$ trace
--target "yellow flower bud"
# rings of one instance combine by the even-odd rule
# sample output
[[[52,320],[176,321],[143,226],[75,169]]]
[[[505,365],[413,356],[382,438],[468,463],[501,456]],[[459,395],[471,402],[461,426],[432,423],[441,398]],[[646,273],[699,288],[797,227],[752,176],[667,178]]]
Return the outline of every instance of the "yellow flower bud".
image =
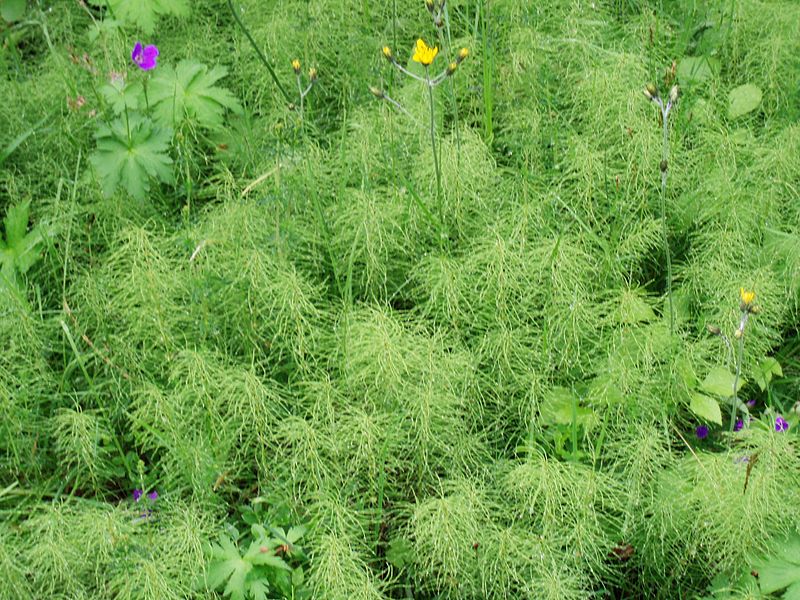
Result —
[[[293,59],[291,63],[293,69],[295,73],[299,75],[301,70],[301,64],[299,59]]]
[[[469,55],[469,49],[465,47],[459,51],[457,59],[459,63],[466,59]]]
[[[312,82],[317,80],[318,76],[318,73],[316,68],[311,68],[308,73],[309,77],[309,78]]]
[[[382,53],[384,57],[388,60],[392,62],[394,61],[394,58],[391,50],[389,46],[384,46],[382,49]]]
[[[370,85],[369,89],[372,94],[377,98],[380,99],[384,99],[385,97],[385,92],[382,90],[378,88],[371,86]]]
[[[655,100],[658,96],[658,90],[654,84],[650,83],[645,87],[644,91],[644,95],[650,100]]]
[[[446,76],[451,76],[456,70],[458,67],[458,63],[456,62],[451,62],[448,66],[446,74],[448,75]]]

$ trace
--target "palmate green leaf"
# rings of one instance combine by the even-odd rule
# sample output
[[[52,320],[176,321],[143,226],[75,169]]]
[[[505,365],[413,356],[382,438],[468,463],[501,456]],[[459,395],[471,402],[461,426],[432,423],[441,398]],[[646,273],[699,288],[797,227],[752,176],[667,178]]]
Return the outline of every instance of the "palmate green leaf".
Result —
[[[218,66],[210,69],[205,65],[191,61],[181,61],[176,68],[166,66],[159,69],[148,88],[150,101],[154,109],[156,118],[163,124],[176,124],[186,119],[206,128],[219,128],[223,123],[223,119],[226,109],[239,114],[242,108],[231,92],[215,84],[227,74],[226,68]]]
[[[0,284],[11,284],[17,280],[17,274],[25,274],[40,257],[39,253],[43,239],[42,229],[37,226],[28,233],[29,203],[26,201],[10,207],[3,221],[5,233],[5,239],[0,239]]]
[[[92,0],[92,4],[110,7],[111,11],[115,18],[140,27],[145,33],[152,34],[155,29],[155,23],[160,16],[166,15],[187,16],[189,12],[189,0]]]
[[[214,590],[218,588],[227,580],[223,595],[231,597],[232,600],[245,600],[245,581],[248,574],[252,569],[253,565],[241,557],[237,548],[229,538],[221,535],[218,543],[211,546],[211,558],[206,579],[207,588]]]
[[[762,593],[771,594],[787,588],[783,596],[784,600],[798,600],[800,596],[800,535],[795,532],[773,546],[771,555],[763,559],[755,565],[759,575],[759,583]]]
[[[172,161],[167,152],[172,135],[171,130],[154,126],[148,119],[132,116],[130,120],[130,139],[128,139],[128,131],[123,120],[117,119],[109,125],[101,125],[96,133],[97,147],[90,160],[100,177],[103,191],[106,196],[111,196],[118,187],[124,187],[130,195],[139,200],[143,200],[150,187],[150,179],[154,178],[165,183],[172,183],[173,176],[171,167]]]
[[[104,98],[109,104],[116,115],[122,115],[126,110],[130,111],[139,109],[144,103],[144,91],[142,83],[138,81],[131,82],[127,82],[120,76],[114,76],[111,81],[100,88],[100,91]]]

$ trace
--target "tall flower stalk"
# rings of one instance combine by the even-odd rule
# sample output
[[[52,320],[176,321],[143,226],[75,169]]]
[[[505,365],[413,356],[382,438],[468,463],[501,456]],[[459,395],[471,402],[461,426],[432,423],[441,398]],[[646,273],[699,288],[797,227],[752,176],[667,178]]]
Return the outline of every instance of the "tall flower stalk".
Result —
[[[429,109],[429,127],[436,182],[436,202],[439,221],[438,228],[440,232],[440,243],[445,235],[443,230],[444,218],[441,165],[436,140],[436,123],[435,102],[433,90],[447,79],[453,75],[459,66],[469,56],[469,51],[466,47],[461,49],[453,62],[449,63],[447,67],[437,75],[432,76],[430,67],[438,54],[439,50],[437,46],[428,46],[423,39],[417,39],[411,60],[424,66],[424,78],[411,72],[398,62],[389,46],[383,46],[382,53],[385,59],[405,75],[425,85],[428,91]],[[411,116],[400,103],[393,99],[382,89],[370,87],[372,94],[379,99],[384,100],[408,116]]]
[[[732,406],[729,431],[732,435],[735,425],[737,412],[741,403],[738,398],[737,390],[739,381],[741,374],[744,350],[744,332],[750,315],[758,312],[758,307],[754,305],[756,294],[752,291],[747,291],[743,288],[740,288],[740,320],[738,328],[734,333],[734,337],[738,340],[735,374],[733,388]]]
[[[660,209],[662,225],[662,238],[667,272],[666,276],[670,329],[671,334],[674,334],[674,325],[675,317],[672,288],[672,274],[671,255],[668,237],[668,227],[666,213],[666,196],[668,172],[669,150],[669,116],[672,109],[676,104],[679,96],[679,89],[676,84],[671,88],[666,99],[662,99],[655,85],[649,83],[644,90],[645,96],[660,108],[663,132],[662,157],[660,164],[661,179],[660,202]]]

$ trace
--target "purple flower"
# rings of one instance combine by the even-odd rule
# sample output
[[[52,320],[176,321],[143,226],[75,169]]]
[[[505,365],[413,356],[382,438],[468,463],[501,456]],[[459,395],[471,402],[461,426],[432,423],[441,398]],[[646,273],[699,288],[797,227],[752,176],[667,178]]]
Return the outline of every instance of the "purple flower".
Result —
[[[708,427],[704,425],[701,425],[696,428],[696,434],[697,438],[702,440],[703,439],[707,437],[709,432]]]
[[[752,408],[755,406],[756,402],[756,400],[755,399],[751,399],[746,402],[746,404],[748,408]]]
[[[132,60],[143,70],[150,70],[156,68],[156,59],[159,54],[158,48],[154,45],[150,45],[143,47],[141,43],[137,41],[131,55]]]
[[[743,419],[738,419],[735,424],[734,427],[734,431],[736,432],[740,431],[743,427]]]
[[[789,426],[788,422],[780,415],[775,418],[775,432],[781,432],[787,430]]]
[[[153,490],[153,491],[147,494],[148,499],[154,502],[158,499],[158,494],[156,490]]]
[[[134,502],[139,502],[143,494],[143,491],[139,489],[134,489],[132,494]]]

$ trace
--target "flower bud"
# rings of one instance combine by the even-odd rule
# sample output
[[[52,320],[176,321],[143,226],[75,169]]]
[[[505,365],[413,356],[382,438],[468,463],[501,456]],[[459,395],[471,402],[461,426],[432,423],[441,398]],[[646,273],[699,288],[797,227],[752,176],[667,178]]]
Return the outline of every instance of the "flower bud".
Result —
[[[654,84],[650,83],[646,85],[646,86],[643,92],[646,97],[650,100],[653,101],[659,97],[657,88]]]
[[[451,76],[455,72],[458,67],[458,63],[456,62],[452,62],[447,66],[446,76]]]
[[[716,326],[711,324],[707,324],[706,327],[707,331],[713,335],[717,335],[717,336],[721,335],[721,330],[720,328]]]
[[[389,46],[384,46],[382,49],[382,53],[385,58],[391,62],[394,62],[394,58],[391,50]]]
[[[469,49],[465,47],[458,52],[457,59],[456,59],[459,64],[469,56]]]
[[[674,105],[677,101],[679,96],[679,89],[678,85],[674,85],[670,90],[669,95],[669,99],[670,103]]]
[[[299,60],[300,59],[293,59],[291,63],[293,69],[295,73],[295,74],[299,75],[301,71],[301,64]]]
[[[668,169],[668,164],[667,160],[662,160],[660,163],[660,169],[662,173],[665,173]]]
[[[371,86],[370,85],[369,89],[372,94],[377,98],[380,99],[384,99],[385,97],[385,92],[382,90],[378,88]]]
[[[435,4],[433,0],[425,0],[425,4],[427,9],[432,13],[434,12],[435,8]]]
[[[316,68],[311,68],[308,73],[308,74],[310,81],[314,82],[316,81],[318,77],[318,73]]]

